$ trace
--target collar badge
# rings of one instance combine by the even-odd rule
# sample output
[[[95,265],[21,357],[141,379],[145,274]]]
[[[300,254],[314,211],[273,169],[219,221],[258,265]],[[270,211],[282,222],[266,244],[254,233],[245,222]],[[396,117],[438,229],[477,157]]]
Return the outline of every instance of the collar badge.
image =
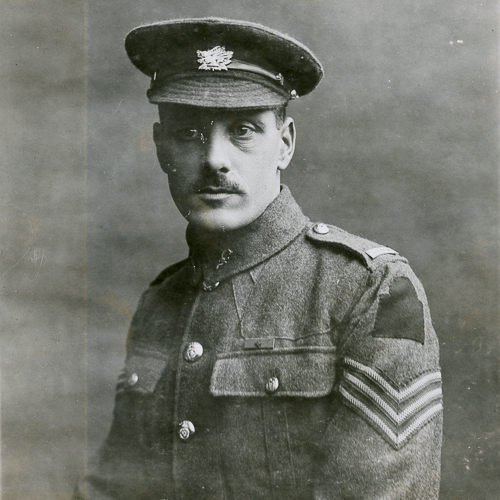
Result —
[[[233,51],[226,51],[224,47],[216,46],[210,50],[204,51],[197,50],[198,61],[197,62],[201,65],[197,68],[200,70],[223,71],[221,70],[227,71],[228,69],[227,65],[231,64],[231,59],[233,55]]]

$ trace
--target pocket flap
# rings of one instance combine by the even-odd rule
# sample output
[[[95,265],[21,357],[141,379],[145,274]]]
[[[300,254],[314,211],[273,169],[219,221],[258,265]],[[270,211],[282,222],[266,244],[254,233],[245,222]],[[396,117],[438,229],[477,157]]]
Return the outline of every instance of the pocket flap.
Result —
[[[211,379],[210,388],[211,394],[215,396],[269,396],[320,397],[329,394],[333,389],[335,378],[335,366],[336,360],[335,349],[331,347],[305,347],[299,349],[295,348],[253,352],[241,351],[217,355]],[[268,384],[271,378],[277,378],[277,383],[270,394]]]
[[[134,351],[128,354],[125,364],[125,368],[118,380],[118,387],[124,389],[142,393],[145,394],[153,392],[167,364],[167,358],[160,355],[153,355],[149,353],[143,353]]]

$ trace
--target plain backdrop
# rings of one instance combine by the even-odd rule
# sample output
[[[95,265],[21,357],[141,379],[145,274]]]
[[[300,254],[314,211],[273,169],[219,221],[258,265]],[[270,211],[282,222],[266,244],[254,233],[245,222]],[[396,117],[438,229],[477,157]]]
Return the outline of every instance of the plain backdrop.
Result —
[[[471,0],[311,0],[307,1],[208,0],[204,2],[144,0],[3,0],[0,4],[0,117],[1,121],[0,260],[1,499],[69,499],[77,476],[83,471],[87,453],[93,453],[109,430],[116,378],[123,364],[127,327],[142,290],[165,267],[186,256],[185,223],[175,209],[152,145],[152,123],[158,118],[155,107],[148,104],[145,93],[150,81],[129,63],[123,47],[124,36],[138,24],[176,17],[222,16],[260,22],[290,34],[307,44],[324,64],[326,78],[315,93],[289,105],[298,127],[298,148],[283,178],[310,219],[331,223],[395,249],[407,258],[426,288],[441,348],[445,401],[445,432],[442,473],[442,500],[500,498],[498,379],[499,261],[498,234],[499,221],[498,2]]]

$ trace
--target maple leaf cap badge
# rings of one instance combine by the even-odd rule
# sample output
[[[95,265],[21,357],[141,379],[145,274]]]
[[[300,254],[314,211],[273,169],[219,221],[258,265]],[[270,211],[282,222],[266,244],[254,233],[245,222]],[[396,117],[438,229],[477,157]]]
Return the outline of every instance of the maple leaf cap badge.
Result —
[[[223,71],[227,71],[233,55],[233,51],[226,51],[224,47],[216,46],[211,49],[206,51],[197,50],[198,62],[201,65],[197,68],[200,70]]]

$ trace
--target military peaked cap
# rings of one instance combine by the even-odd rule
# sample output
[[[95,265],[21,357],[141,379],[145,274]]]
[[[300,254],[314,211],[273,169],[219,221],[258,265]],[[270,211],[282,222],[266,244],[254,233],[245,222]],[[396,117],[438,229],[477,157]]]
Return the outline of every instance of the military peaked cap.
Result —
[[[319,61],[306,46],[289,36],[256,23],[218,18],[201,18],[197,19],[177,19],[141,26],[131,31],[126,37],[125,46],[128,55],[135,66],[151,78],[151,85],[147,95],[152,104],[173,103],[216,108],[269,108],[281,105],[292,99],[308,94],[318,85],[323,75],[323,70]]]

